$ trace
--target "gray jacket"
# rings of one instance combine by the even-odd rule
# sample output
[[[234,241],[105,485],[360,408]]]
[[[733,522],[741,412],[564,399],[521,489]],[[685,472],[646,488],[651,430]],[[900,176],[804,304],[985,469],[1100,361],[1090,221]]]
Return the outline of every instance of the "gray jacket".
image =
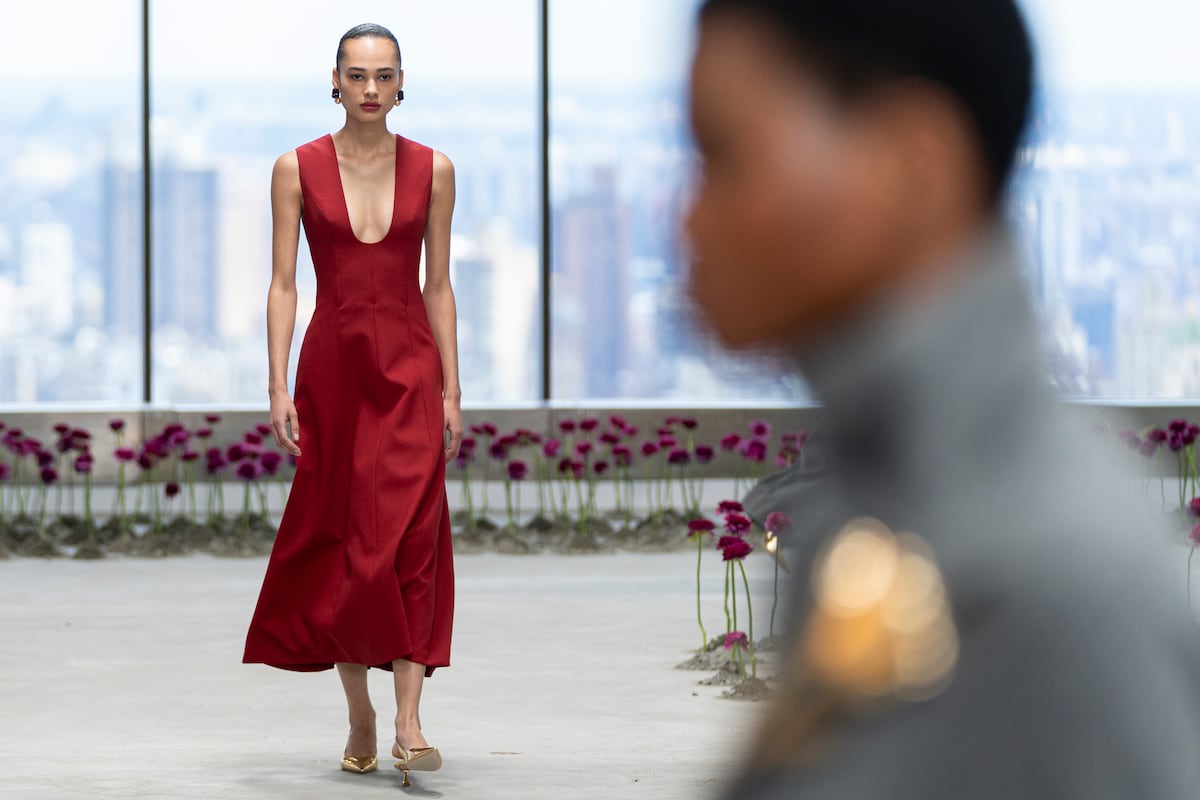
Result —
[[[751,510],[760,515],[781,505],[799,519],[815,514],[827,532],[853,517],[868,516],[921,536],[932,546],[946,583],[962,648],[955,674],[946,691],[925,703],[893,706],[831,722],[822,751],[798,755],[796,764],[741,777],[729,797],[745,800],[788,798],[940,798],[1101,800],[1200,797],[1200,632],[1187,613],[1181,564],[1187,553],[1135,495],[1134,481],[1118,467],[1128,459],[1114,437],[1100,438],[1056,405],[1041,378],[1035,327],[1011,248],[1003,234],[989,234],[979,247],[969,278],[935,299],[894,298],[800,355],[800,367],[827,408],[818,442],[830,477],[794,472],[750,498]],[[796,564],[790,607],[793,636],[801,632],[810,597],[806,574],[819,538],[791,551]],[[799,488],[791,505],[782,502],[788,480]]]

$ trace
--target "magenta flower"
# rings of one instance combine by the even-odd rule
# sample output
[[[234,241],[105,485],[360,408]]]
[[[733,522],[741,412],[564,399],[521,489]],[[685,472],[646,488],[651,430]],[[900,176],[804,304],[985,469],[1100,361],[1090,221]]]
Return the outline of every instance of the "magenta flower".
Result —
[[[647,441],[641,445],[641,451],[644,457],[650,457],[654,455],[659,451],[659,446],[657,442]]]
[[[180,457],[182,461],[190,463],[198,460],[200,453],[197,451],[189,450],[185,450]]]
[[[670,465],[681,466],[690,463],[690,453],[685,449],[681,448],[671,449],[668,455],[667,460]]]
[[[519,441],[519,437],[515,434],[507,434],[502,436],[496,441],[505,448],[510,448],[516,446]]]
[[[255,432],[246,432],[243,438],[244,442],[254,445],[262,444],[263,436]]]
[[[613,447],[612,454],[615,464],[619,467],[623,468],[631,466],[632,462],[632,452],[630,448],[624,445],[618,445]]]
[[[775,511],[768,514],[765,521],[765,529],[778,536],[784,536],[793,532],[793,522],[789,516],[783,512]]]
[[[256,426],[256,431],[263,437],[269,436],[272,432],[271,428],[268,424],[264,423],[258,423]]]
[[[1185,444],[1183,433],[1173,432],[1169,435],[1168,446],[1173,452],[1179,452],[1184,448]]]
[[[0,462],[0,481],[10,480],[11,476],[11,468],[9,464],[4,462]]]
[[[738,449],[742,440],[740,435],[736,433],[729,433],[720,440],[720,446],[723,450],[730,451]]]
[[[586,476],[586,467],[583,461],[573,460],[571,463],[571,469],[573,476],[578,480],[583,480]]]
[[[236,471],[236,475],[240,478],[247,481],[253,481],[260,477],[261,473],[261,467],[256,461],[246,460],[238,464]]]
[[[47,485],[55,483],[59,477],[57,470],[49,466],[44,466],[40,472],[40,477],[43,483]]]
[[[1192,527],[1188,535],[1190,543],[1194,546],[1200,546],[1200,523],[1198,523]]]
[[[132,448],[126,447],[121,447],[114,450],[114,457],[120,462],[131,462],[135,460],[137,456],[136,452]]]
[[[485,436],[485,431],[483,425],[477,423],[469,426],[469,431],[476,436]]]
[[[680,424],[681,418],[677,416],[668,416],[664,421],[666,426],[671,427],[675,425]]]
[[[221,420],[221,416],[217,414],[206,414],[204,418],[206,422],[210,425],[214,425],[218,424]]]
[[[45,449],[37,451],[36,456],[38,463],[40,467],[46,467],[53,464],[55,459],[54,454],[51,452]]]
[[[627,426],[627,421],[623,416],[617,415],[613,415],[609,417],[609,422],[612,427],[618,430],[624,431]]]
[[[607,431],[600,435],[599,439],[601,442],[610,446],[614,446],[620,442],[620,438],[614,433],[610,431]]]
[[[1154,456],[1158,449],[1159,445],[1154,441],[1147,439],[1142,442],[1139,448],[1139,453],[1144,457],[1149,458]]]
[[[206,452],[206,467],[208,474],[212,475],[221,471],[228,463],[221,449],[213,447]]]
[[[658,443],[660,448],[664,450],[669,450],[676,447],[678,443],[675,437],[670,435],[661,435]]]
[[[137,455],[137,462],[140,468],[144,470],[148,470],[152,469],[155,463],[155,457],[150,451],[143,451]]]
[[[472,436],[465,436],[460,443],[460,454],[465,451],[468,455],[468,458],[473,457],[477,447],[477,440]]]
[[[179,483],[173,481],[165,484],[164,489],[164,493],[167,498],[173,498],[180,493],[181,488]]]
[[[792,445],[785,445],[780,450],[776,457],[776,465],[780,467],[790,467],[800,457],[801,453],[800,449]]]
[[[575,431],[577,426],[575,421],[568,418],[568,419],[559,420],[558,427],[561,432],[565,434],[569,434]]]
[[[592,467],[593,473],[597,476],[601,476],[607,472],[609,468],[609,463],[605,460],[601,459],[596,461]]]
[[[235,443],[230,445],[226,452],[226,457],[229,462],[236,462],[241,461],[246,458],[247,455],[245,445],[242,443]]]
[[[75,428],[70,433],[71,438],[85,442],[91,441],[92,436],[90,432],[81,428]],[[1197,432],[1200,432],[1199,428]]]
[[[71,430],[71,426],[64,423],[58,423],[53,426],[54,431],[61,435],[65,435]]]
[[[563,475],[573,474],[574,470],[573,465],[573,461],[570,457],[565,457],[560,459],[557,465],[557,472]]]
[[[263,468],[266,473],[273,476],[277,474],[279,468],[282,462],[282,455],[274,451],[269,451],[262,454],[260,461]]]
[[[575,452],[577,456],[585,457],[593,451],[593,444],[589,441],[580,441],[575,446]]]
[[[712,533],[715,529],[715,524],[710,520],[701,518],[689,521],[688,526],[689,531],[688,536],[689,539],[707,533]]]
[[[628,425],[624,428],[624,432],[627,438],[636,438],[639,432],[639,427],[632,425]]]
[[[668,426],[659,427],[656,432],[660,438],[666,437],[670,437],[674,434],[673,428]]]
[[[496,425],[490,422],[484,422],[482,425],[483,433],[489,437],[494,437],[498,434],[498,429]]]
[[[737,512],[744,512],[744,507],[740,502],[729,500],[724,500],[719,503],[717,510],[718,514],[727,514]]]
[[[717,544],[717,549],[721,550],[723,561],[740,561],[747,557],[754,549],[746,540],[738,536],[721,536]]]
[[[737,535],[742,535],[750,531],[752,527],[752,522],[748,517],[741,513],[736,512],[725,515],[725,528],[729,533]]]
[[[94,464],[94,460],[90,453],[85,453],[75,458],[73,464],[73,469],[80,474],[86,474],[92,471]]]
[[[759,419],[749,422],[748,427],[752,436],[758,440],[764,440],[769,439],[771,432],[771,425],[764,420]]]
[[[561,439],[553,438],[546,441],[543,446],[543,455],[548,459],[558,458],[562,445]]]
[[[1189,423],[1183,419],[1177,419],[1169,421],[1168,425],[1168,431],[1175,433],[1183,433],[1188,427]]]
[[[694,418],[686,417],[680,419],[680,423],[686,430],[695,430],[698,426],[698,421]]]
[[[741,450],[742,456],[747,460],[761,463],[765,461],[767,453],[766,443],[761,440],[755,439],[743,443]]]
[[[1200,517],[1200,497],[1193,497],[1189,503],[1188,509],[1190,514],[1197,517]]]
[[[196,430],[195,435],[199,438],[203,439],[207,439],[212,436],[213,432],[210,428],[204,427]]]
[[[1146,436],[1147,439],[1158,444],[1166,443],[1168,439],[1168,432],[1160,428],[1155,428],[1149,432]]]
[[[507,460],[508,454],[507,448],[497,440],[489,446],[489,455],[496,460]]]
[[[713,447],[705,444],[696,445],[695,452],[696,461],[700,464],[707,464],[713,461],[715,457],[715,451]]]
[[[528,474],[528,465],[524,462],[519,460],[515,460],[508,463],[507,468],[507,473],[510,480],[517,481],[524,481]]]
[[[585,432],[591,432],[597,429],[599,425],[599,420],[595,418],[591,418],[585,417],[580,421],[579,426],[580,429]]]
[[[1195,443],[1198,435],[1200,435],[1200,427],[1193,424],[1189,424],[1188,428],[1184,431],[1182,436],[1185,446],[1190,446]]]
[[[730,650],[737,646],[744,647],[748,647],[748,638],[745,632],[738,631],[733,631],[726,634],[724,642],[724,648]]]

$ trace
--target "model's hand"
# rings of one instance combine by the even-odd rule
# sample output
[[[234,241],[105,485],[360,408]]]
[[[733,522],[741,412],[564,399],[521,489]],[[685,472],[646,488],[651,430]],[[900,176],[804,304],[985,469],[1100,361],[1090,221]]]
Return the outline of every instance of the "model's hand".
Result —
[[[445,451],[447,463],[457,457],[463,437],[463,432],[460,403],[457,399],[444,398],[444,414],[446,429],[449,434],[449,441]]]
[[[272,393],[270,404],[270,422],[276,442],[279,446],[292,455],[301,456],[301,451],[298,445],[300,438],[300,431],[297,414],[293,401],[285,391]]]

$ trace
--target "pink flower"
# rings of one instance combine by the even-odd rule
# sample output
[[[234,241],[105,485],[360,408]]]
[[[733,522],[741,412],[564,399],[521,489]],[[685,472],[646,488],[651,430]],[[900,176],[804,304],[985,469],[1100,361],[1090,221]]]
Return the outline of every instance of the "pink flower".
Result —
[[[131,462],[135,460],[137,456],[135,451],[131,448],[127,447],[121,447],[114,450],[114,457],[120,462]]]
[[[85,453],[74,459],[73,468],[77,473],[83,474],[87,474],[91,472],[94,465],[94,460],[90,453]]]
[[[469,426],[469,431],[473,434],[477,436],[485,436],[485,431],[482,424],[473,424]]]
[[[733,631],[726,634],[724,642],[724,648],[732,650],[735,646],[740,647],[748,647],[748,638],[745,632],[737,631]]]
[[[764,440],[769,439],[771,432],[771,425],[764,420],[759,419],[750,422],[748,426],[752,436],[757,440]]]
[[[557,458],[561,450],[562,444],[561,439],[553,438],[546,441],[543,446],[543,453],[546,458],[550,459]]]
[[[181,488],[179,483],[175,482],[167,482],[164,487],[164,493],[167,498],[173,498],[179,494]]]
[[[680,424],[681,418],[677,416],[668,416],[664,421],[666,426],[671,427],[675,425]]]
[[[715,457],[715,451],[713,447],[709,445],[702,444],[695,447],[695,456],[698,463],[703,464],[709,464]]]
[[[247,432],[243,438],[244,442],[254,445],[261,444],[263,437],[256,432]]]
[[[1200,517],[1200,497],[1193,497],[1189,503],[1189,513],[1194,516]]]
[[[1200,523],[1198,523],[1191,528],[1188,536],[1190,543],[1194,546],[1200,546]]]
[[[639,431],[639,427],[632,425],[627,425],[624,430],[625,436],[631,439],[634,438],[638,435]]]
[[[717,549],[721,550],[723,561],[738,561],[742,560],[752,552],[754,548],[745,540],[738,536],[721,536],[717,544]]]
[[[720,446],[723,450],[730,451],[738,449],[742,441],[741,436],[735,433],[730,433],[722,438],[720,441]]]
[[[650,457],[659,452],[659,446],[657,442],[647,441],[641,445],[641,451],[644,457]]]
[[[715,524],[710,520],[701,518],[689,521],[688,526],[688,538],[692,538],[706,533],[710,533],[715,530]]]
[[[256,431],[263,437],[269,436],[272,432],[271,428],[268,424],[264,423],[260,423],[256,425]]]
[[[765,529],[778,536],[784,536],[793,532],[793,523],[790,517],[786,513],[775,511],[768,514],[765,521]]]
[[[716,511],[720,514],[726,514],[736,512],[744,512],[744,507],[740,502],[729,500],[724,500],[719,503]]]
[[[589,441],[580,441],[575,446],[575,452],[578,456],[585,457],[593,451],[593,444]]]
[[[618,430],[624,431],[627,426],[627,421],[623,416],[617,415],[613,415],[609,417],[609,422],[612,427]]]
[[[213,432],[210,428],[204,427],[196,430],[195,435],[199,438],[203,439],[207,439],[212,436]]]
[[[497,442],[506,449],[517,445],[519,440],[518,436],[514,434],[507,434],[498,438]]]
[[[676,447],[678,443],[675,437],[670,435],[661,435],[659,441],[659,447],[664,450],[669,450]]]
[[[247,457],[246,449],[244,443],[235,443],[230,445],[226,452],[226,458],[231,462],[241,461]]]
[[[576,460],[571,462],[572,475],[578,480],[583,480],[586,476],[586,468],[583,462]]]
[[[480,426],[484,435],[488,436],[489,438],[493,438],[498,434],[498,429],[496,425],[490,422],[484,422]]]
[[[528,471],[528,465],[524,462],[519,460],[515,460],[507,463],[507,473],[510,480],[515,481],[523,481],[527,477]]]
[[[565,434],[573,433],[576,429],[577,426],[575,421],[568,418],[568,419],[559,420],[558,427],[561,432]]]
[[[725,515],[725,530],[732,534],[738,535],[742,535],[750,531],[752,527],[752,521],[742,513],[733,512]]]
[[[580,421],[579,426],[580,429],[585,432],[590,432],[595,431],[599,424],[599,420],[595,418],[589,418],[585,417]]]
[[[600,435],[599,440],[603,443],[612,446],[616,445],[620,440],[616,433],[609,431],[607,431]]]

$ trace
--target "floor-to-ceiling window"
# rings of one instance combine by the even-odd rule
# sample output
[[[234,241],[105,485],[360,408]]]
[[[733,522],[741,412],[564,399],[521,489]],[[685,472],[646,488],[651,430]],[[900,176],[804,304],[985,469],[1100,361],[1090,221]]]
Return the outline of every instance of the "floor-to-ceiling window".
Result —
[[[142,180],[140,134],[141,78],[141,4],[135,0],[66,0],[54,4],[6,3],[0,33],[0,82],[5,88],[4,110],[0,113],[0,403],[20,405],[47,402],[120,404],[140,399],[142,383],[141,299],[142,295]]]

